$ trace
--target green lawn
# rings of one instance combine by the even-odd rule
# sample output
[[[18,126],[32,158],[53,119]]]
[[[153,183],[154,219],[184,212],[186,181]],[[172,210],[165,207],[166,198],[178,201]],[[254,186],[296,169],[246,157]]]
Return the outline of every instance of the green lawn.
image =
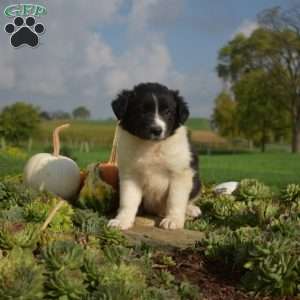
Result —
[[[243,178],[256,178],[270,185],[276,190],[289,183],[300,183],[300,155],[285,153],[254,153],[252,154],[213,155],[200,155],[200,169],[201,179],[206,183],[218,183],[233,180],[237,181]],[[90,163],[100,161],[106,161],[109,156],[109,149],[104,149],[96,152],[84,153],[77,151],[73,153],[80,168],[84,168]],[[18,159],[18,160],[0,156],[0,176],[21,173],[25,164],[24,160]]]
[[[186,124],[187,127],[192,130],[211,130],[210,120],[203,118],[189,118]]]
[[[218,182],[234,180],[239,180],[243,178],[256,178],[274,187],[280,188],[289,183],[300,183],[300,155],[288,153],[252,153],[248,154],[244,154],[205,156],[200,156],[200,170],[202,179],[206,182]]]

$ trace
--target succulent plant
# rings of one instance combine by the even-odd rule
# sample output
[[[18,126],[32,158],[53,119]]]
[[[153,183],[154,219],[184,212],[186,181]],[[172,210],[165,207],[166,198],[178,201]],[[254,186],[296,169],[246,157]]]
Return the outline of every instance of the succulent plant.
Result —
[[[298,256],[299,248],[299,244],[286,240],[286,238],[273,237],[269,240],[262,241],[258,244],[254,245],[253,249],[249,251],[249,260],[244,266],[249,270],[242,279],[243,284],[247,289],[263,292],[268,295],[292,296],[300,292],[299,285],[299,260]]]
[[[0,220],[4,222],[13,222],[11,223],[25,222],[24,211],[25,210],[21,207],[17,206],[12,206],[9,208],[0,210]]]
[[[281,198],[284,202],[289,203],[294,203],[299,202],[300,204],[300,185],[298,184],[290,184],[283,190],[282,190],[281,194]]]
[[[0,182],[0,208],[10,208],[11,206],[18,205],[22,206],[30,202],[37,196],[37,192],[34,191],[26,187],[25,185],[16,183],[13,181],[7,180],[3,180],[5,181]]]
[[[130,253],[130,249],[127,248],[122,246],[123,245],[107,245],[103,247],[103,253],[107,261],[113,264],[117,264],[118,265],[127,258],[129,257]]]
[[[86,285],[85,282],[86,278],[84,273],[79,269],[75,269],[62,268],[62,269],[49,274],[46,283],[47,291],[48,289],[47,295],[49,298],[54,299],[82,300],[87,293]]]
[[[203,240],[198,243],[199,246],[204,249],[205,255],[211,260],[219,260],[223,261],[227,264],[232,263],[232,257],[234,253],[235,247],[235,240],[233,231],[228,228],[224,227],[208,233],[205,236]]]
[[[282,236],[288,237],[292,240],[294,241],[300,239],[299,233],[300,231],[300,218],[285,214],[282,214],[276,218],[271,222],[269,227],[272,232],[277,234],[277,233],[281,235]]]
[[[107,221],[105,217],[101,216],[96,212],[90,209],[79,209],[77,208],[72,218],[73,219],[73,223],[78,227],[80,231],[85,233],[88,234],[92,234],[96,235],[100,233],[105,225],[106,225]]]
[[[208,219],[204,217],[196,220],[187,220],[185,223],[185,228],[191,230],[202,231],[206,231],[213,227],[210,223]]]
[[[101,232],[96,236],[100,239],[100,243],[102,246],[113,245],[125,245],[127,241],[121,231],[115,228],[107,227],[106,225],[104,227],[103,225]]]
[[[207,233],[205,239],[199,243],[200,247],[204,247],[204,253],[210,260],[222,262],[237,269],[243,269],[243,265],[247,259],[249,250],[253,247],[253,244],[261,239],[261,230],[257,227],[253,227],[245,226],[247,227],[242,227],[236,230],[231,230],[227,227],[218,229],[212,232]]]
[[[25,223],[14,223],[4,222],[0,224],[0,248],[8,250],[15,247],[28,248],[34,249],[40,237],[40,230],[35,224]]]
[[[254,200],[252,201],[247,203],[247,207],[249,211],[250,212],[254,215],[257,221],[257,224],[263,225],[271,222],[271,220],[278,216],[280,212],[279,205],[275,202],[269,199],[262,200],[264,201]]]
[[[45,201],[39,198],[38,198],[25,206],[24,209],[24,213],[25,219],[29,222],[39,223],[43,223],[46,219],[52,210],[57,204],[60,200],[57,198],[53,197]],[[57,212],[53,218],[48,226],[49,230],[56,232],[69,231],[73,228],[72,215],[73,217],[74,212],[71,206],[66,201]]]
[[[199,299],[199,291],[189,283],[184,281],[178,282],[170,272],[153,270],[154,259],[165,267],[171,267],[176,262],[162,252],[161,262],[157,260],[156,251],[147,245],[129,247],[123,234],[119,230],[107,228],[107,219],[101,215],[103,211],[97,204],[74,209],[68,204],[59,211],[47,230],[40,232],[41,224],[57,201],[53,195],[29,190],[23,186],[19,178],[5,178],[0,184],[0,299],[19,300],[57,299],[61,300],[76,299],[86,300],[113,299],[159,300],[168,299]],[[241,283],[248,290],[267,295],[289,295],[294,296],[300,294],[300,214],[299,185],[293,184],[287,186],[281,193],[280,201],[272,195],[270,189],[256,180],[248,179],[242,181],[237,191],[231,196],[217,195],[207,187],[198,202],[203,212],[203,217],[186,223],[187,228],[204,231],[206,236],[195,246],[194,251],[201,251],[207,258],[207,263],[216,263],[242,276]]]
[[[101,270],[101,266],[103,265],[105,261],[103,252],[98,249],[87,249],[85,253],[84,260],[83,269],[86,274],[87,278],[88,285],[92,288],[95,289],[99,284],[99,278]]]
[[[99,299],[120,299],[124,300],[141,299],[140,297],[143,293],[146,288],[146,279],[143,273],[137,266],[133,265],[129,265],[122,263],[119,265],[109,263],[102,266],[99,278],[99,282],[98,291],[102,298]]]
[[[232,216],[236,209],[235,210],[235,206],[236,202],[234,197],[230,195],[221,195],[217,197],[213,203],[213,214],[215,218],[222,220],[226,219],[231,216]]]
[[[0,299],[7,300],[34,300],[43,299],[44,295],[43,287],[45,279],[43,274],[44,270],[43,266],[38,264],[34,259],[31,253],[20,250],[22,249],[17,249],[17,248],[10,252],[8,256],[1,259],[0,262]]]
[[[240,183],[237,189],[238,190],[235,190],[233,194],[237,197],[237,200],[242,201],[250,201],[262,199],[268,199],[272,197],[272,194],[270,188],[262,183],[255,179],[245,179],[240,182]]]
[[[83,263],[83,248],[79,245],[73,241],[65,240],[58,240],[51,243],[46,247],[43,248],[42,253],[43,259],[45,260],[47,268],[50,270],[59,270],[65,267],[67,267],[72,270],[77,269],[81,267]]]

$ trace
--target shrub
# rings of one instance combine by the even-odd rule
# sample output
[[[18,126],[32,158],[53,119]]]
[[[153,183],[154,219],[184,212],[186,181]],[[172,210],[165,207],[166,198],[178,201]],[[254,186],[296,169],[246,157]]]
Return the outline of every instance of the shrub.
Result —
[[[40,121],[38,109],[31,105],[22,102],[18,102],[12,105],[4,107],[0,115],[0,132],[1,136],[15,144],[19,144],[21,141],[26,140],[36,132],[38,128]]]

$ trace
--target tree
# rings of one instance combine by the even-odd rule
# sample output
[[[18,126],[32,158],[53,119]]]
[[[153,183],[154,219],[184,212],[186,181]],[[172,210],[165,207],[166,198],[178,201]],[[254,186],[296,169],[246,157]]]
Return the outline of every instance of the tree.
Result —
[[[230,82],[233,87],[245,73],[255,70],[262,70],[266,72],[273,83],[284,96],[275,99],[281,103],[281,107],[290,114],[292,133],[292,152],[300,152],[300,5],[284,11],[277,7],[263,11],[258,17],[260,28],[254,31],[249,38],[241,35],[237,36],[220,50],[219,55],[219,62],[217,69],[219,76],[225,80]]]
[[[236,103],[232,97],[226,92],[224,91],[219,94],[215,100],[215,107],[213,112],[212,119],[213,126],[217,128],[218,132],[223,136],[227,137],[232,138],[236,137],[238,135],[238,131],[236,111],[237,107]]]
[[[237,102],[237,112],[238,126],[241,132],[248,140],[252,140],[260,145],[263,153],[265,150],[266,143],[276,136],[283,136],[289,128],[288,115],[283,109],[282,111],[281,102],[276,99],[281,97],[280,92],[272,82],[272,78],[269,78],[269,74],[261,70],[256,70],[243,75],[234,87],[235,98]]]
[[[90,118],[90,112],[87,108],[83,106],[78,106],[80,107],[75,108],[72,113],[73,117],[76,119],[86,119]]]
[[[40,122],[39,112],[37,108],[29,104],[18,102],[12,105],[4,107],[0,115],[0,135],[4,136],[7,140],[15,144],[19,144],[20,142],[29,138],[37,129]]]
[[[50,113],[46,111],[42,111],[41,113],[40,111],[40,118],[43,120],[51,120],[52,118]]]
[[[59,110],[55,111],[51,113],[51,117],[52,119],[61,120],[66,120],[71,118],[70,114],[68,112],[60,111],[62,110]]]

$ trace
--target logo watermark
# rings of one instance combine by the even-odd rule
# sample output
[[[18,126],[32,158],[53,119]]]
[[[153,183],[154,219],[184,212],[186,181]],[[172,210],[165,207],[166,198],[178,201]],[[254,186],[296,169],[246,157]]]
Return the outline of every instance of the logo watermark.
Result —
[[[37,4],[14,4],[7,6],[4,10],[4,15],[9,18],[14,18],[12,22],[6,24],[4,28],[7,33],[11,35],[10,41],[12,46],[15,48],[17,48],[23,45],[27,45],[31,47],[37,47],[39,44],[40,35],[45,32],[45,28],[44,24],[36,22],[36,17],[46,16],[47,10],[45,6]]]

